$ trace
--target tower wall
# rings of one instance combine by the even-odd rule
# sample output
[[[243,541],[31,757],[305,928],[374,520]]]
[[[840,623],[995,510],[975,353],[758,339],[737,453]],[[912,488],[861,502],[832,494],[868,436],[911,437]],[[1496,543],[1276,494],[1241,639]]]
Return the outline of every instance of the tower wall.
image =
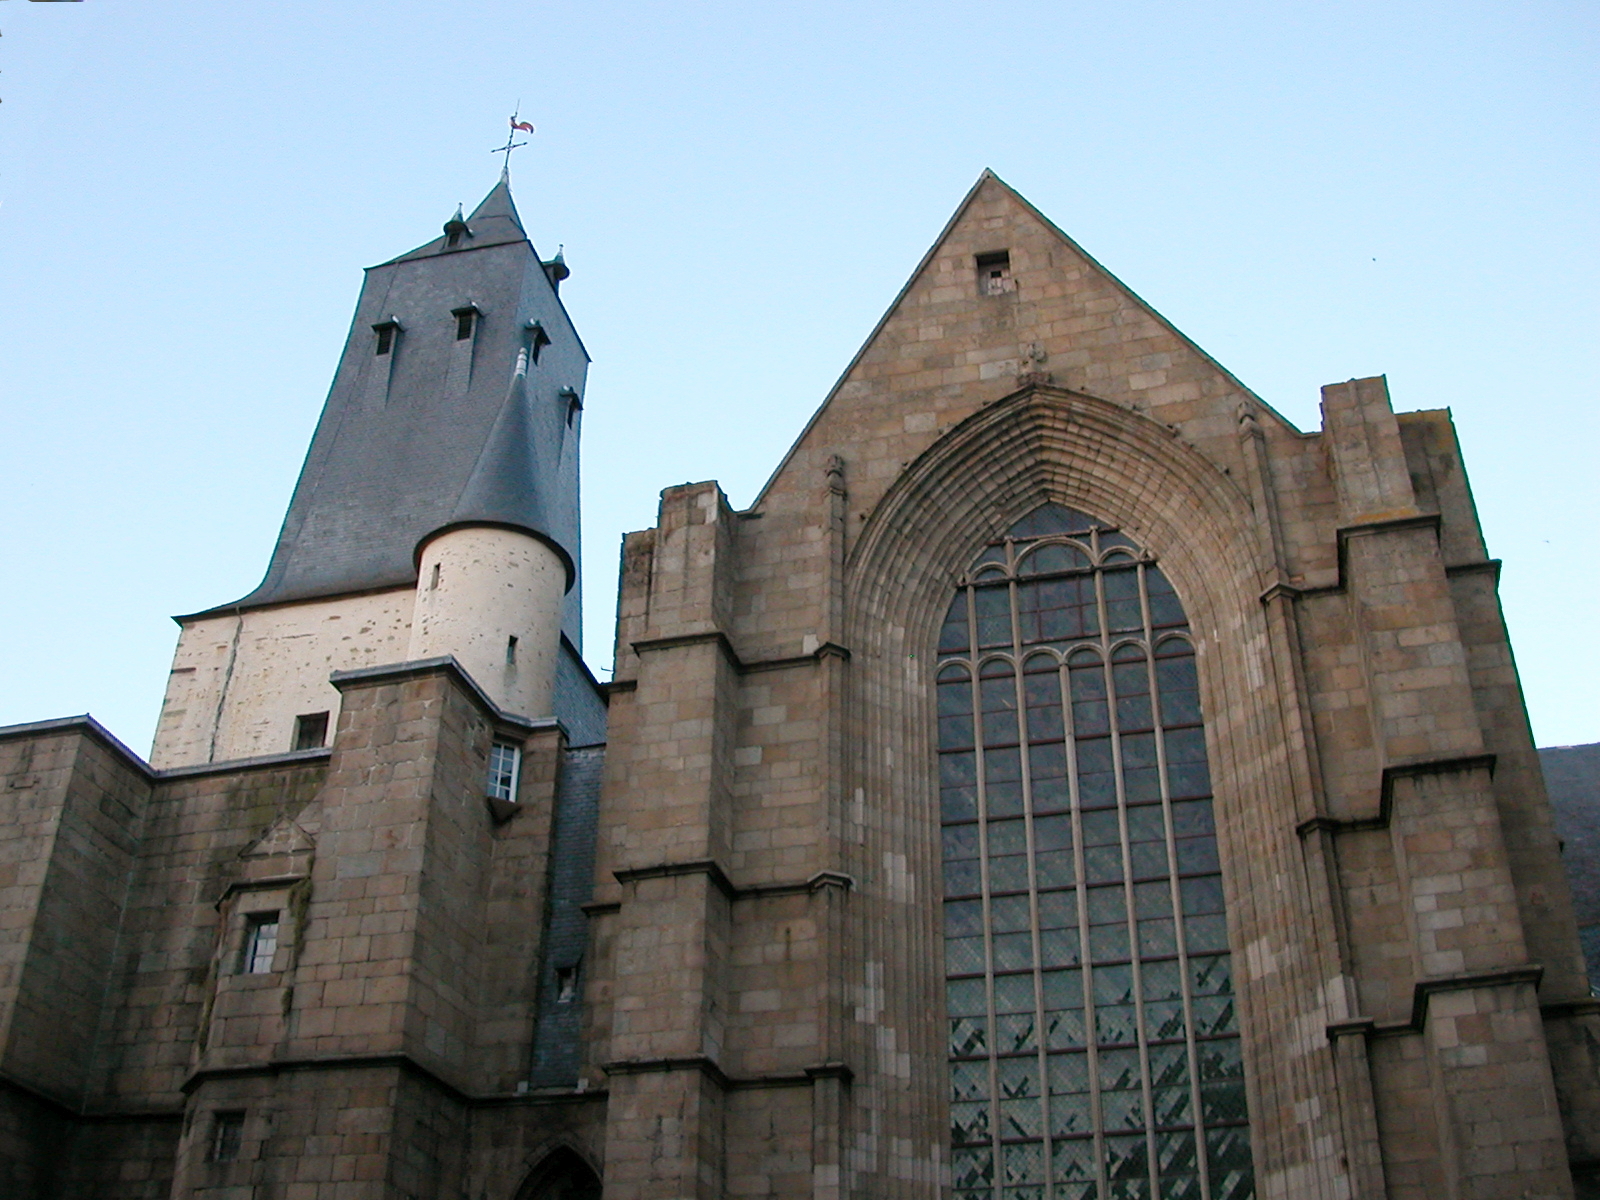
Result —
[[[284,753],[293,747],[296,716],[328,711],[330,738],[338,718],[341,696],[329,680],[330,673],[401,661],[406,657],[415,598],[412,587],[371,594],[339,597],[184,620],[151,753],[152,766],[165,769]]]
[[[451,530],[430,540],[422,552],[407,659],[418,660],[452,654],[500,708],[529,717],[550,716],[567,573],[561,558],[543,541],[513,530],[477,527]]]

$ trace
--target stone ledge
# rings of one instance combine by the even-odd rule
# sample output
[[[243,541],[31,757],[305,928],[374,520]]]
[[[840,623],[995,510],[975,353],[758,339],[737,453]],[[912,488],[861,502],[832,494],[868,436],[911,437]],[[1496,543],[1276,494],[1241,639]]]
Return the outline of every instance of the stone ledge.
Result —
[[[1412,1010],[1408,1020],[1380,1022],[1373,1018],[1358,1017],[1327,1024],[1325,1033],[1331,1042],[1348,1036],[1383,1037],[1418,1035],[1424,1031],[1430,999],[1434,995],[1447,992],[1504,986],[1526,983],[1537,989],[1545,970],[1540,964],[1525,964],[1491,971],[1422,979],[1414,983]],[[1600,1001],[1596,1001],[1596,1010],[1600,1012]],[[1559,1006],[1541,1006],[1541,1014],[1548,1007]]]
[[[155,770],[140,756],[125,745],[88,713],[67,717],[0,727],[0,741],[29,738],[59,733],[76,733],[92,737],[123,759],[129,766],[149,779],[154,779],[162,773]]]
[[[814,650],[798,655],[767,659],[747,660],[741,657],[724,631],[719,629],[686,634],[638,640],[630,644],[635,655],[714,643],[737,673],[743,674],[796,668],[818,664],[826,658],[838,658],[847,662],[851,657],[850,649],[831,641],[823,642]],[[611,692],[635,690],[637,686],[637,679],[615,680],[606,686]]]
[[[329,760],[332,752],[331,747],[326,746],[304,750],[283,752],[279,754],[191,765],[153,771],[155,779],[161,781],[299,765]]]
[[[1337,818],[1323,813],[1312,817],[1295,826],[1296,833],[1303,839],[1316,832],[1343,833],[1387,829],[1392,819],[1394,781],[1398,779],[1471,770],[1486,769],[1492,778],[1497,764],[1497,756],[1492,753],[1402,762],[1385,767],[1381,775],[1379,812],[1372,816],[1349,818]]]
[[[330,673],[330,681],[341,693],[351,686],[369,686],[439,675],[451,677],[492,721],[518,733],[528,735],[542,730],[557,729],[566,737],[566,729],[559,719],[553,716],[534,718],[501,710],[452,654],[430,658]]]
[[[844,1062],[829,1062],[811,1065],[794,1072],[779,1072],[743,1077],[729,1076],[714,1059],[706,1055],[686,1055],[644,1059],[617,1060],[604,1064],[603,1069],[608,1075],[633,1075],[687,1071],[698,1071],[723,1091],[748,1090],[809,1086],[822,1079],[837,1079],[848,1085],[854,1080],[854,1071]]]
[[[731,901],[813,893],[826,888],[838,888],[844,891],[854,890],[855,878],[842,872],[823,869],[802,881],[736,885],[716,860],[707,858],[654,864],[642,867],[618,869],[612,872],[618,883],[625,885],[636,880],[703,874]],[[621,902],[592,902],[581,907],[585,912],[593,915],[620,912]]]
[[[279,1060],[265,1063],[197,1070],[183,1084],[182,1091],[189,1096],[208,1080],[269,1075],[306,1071],[347,1071],[377,1069],[398,1069],[414,1075],[458,1103],[474,1107],[493,1106],[535,1105],[604,1099],[608,1093],[603,1089],[579,1090],[575,1088],[560,1093],[474,1093],[434,1071],[407,1054],[396,1054]],[[174,1119],[182,1119],[181,1111]]]

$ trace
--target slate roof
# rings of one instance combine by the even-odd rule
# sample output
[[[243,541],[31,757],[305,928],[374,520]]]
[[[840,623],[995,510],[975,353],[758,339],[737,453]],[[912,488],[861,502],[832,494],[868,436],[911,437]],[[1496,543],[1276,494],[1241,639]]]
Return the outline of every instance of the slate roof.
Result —
[[[413,584],[418,546],[430,534],[453,524],[486,522],[523,528],[553,544],[568,562],[571,582],[563,631],[579,646],[578,428],[588,357],[522,224],[504,176],[469,216],[456,246],[445,235],[368,270],[344,350],[265,577],[251,593],[211,613]],[[456,311],[471,305],[480,313],[470,347],[458,343]],[[375,326],[393,321],[399,328],[390,356],[379,356]]]
[[[1600,743],[1539,749],[1539,754],[1557,833],[1562,843],[1562,856],[1572,893],[1575,915],[1593,986],[1600,985]]]

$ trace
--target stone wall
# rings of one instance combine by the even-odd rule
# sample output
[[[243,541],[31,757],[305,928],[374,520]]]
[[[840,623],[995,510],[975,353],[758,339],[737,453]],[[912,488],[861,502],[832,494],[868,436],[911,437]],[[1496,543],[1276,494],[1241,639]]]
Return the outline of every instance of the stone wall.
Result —
[[[947,1181],[930,670],[934,634],[957,574],[991,537],[1050,500],[1114,522],[1161,559],[1195,628],[1241,1012],[1259,1195],[1288,1197],[1571,1195],[1569,1165],[1593,1159],[1596,1069],[1584,1047],[1595,1012],[1583,981],[1570,905],[1487,559],[1447,413],[1394,414],[1381,378],[1325,388],[1323,432],[1298,433],[992,176],[975,189],[748,513],[733,513],[711,483],[665,490],[657,526],[625,540],[611,725],[596,871],[588,1081],[612,1086],[606,1142],[607,1195],[629,1198],[796,1193],[795,1162],[810,1162],[812,1195],[930,1196]],[[974,264],[1004,250],[1009,276],[991,291]]]

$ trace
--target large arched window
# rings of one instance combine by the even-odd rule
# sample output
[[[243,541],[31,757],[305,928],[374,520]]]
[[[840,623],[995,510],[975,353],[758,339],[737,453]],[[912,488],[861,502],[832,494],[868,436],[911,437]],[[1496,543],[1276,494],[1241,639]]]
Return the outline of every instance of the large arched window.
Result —
[[[1052,503],[1034,511],[979,557],[961,583],[940,635],[938,695],[953,1184],[956,1200],[1239,1200],[1254,1195],[1244,1086],[1194,653],[1181,603],[1153,559],[1111,526]]]

